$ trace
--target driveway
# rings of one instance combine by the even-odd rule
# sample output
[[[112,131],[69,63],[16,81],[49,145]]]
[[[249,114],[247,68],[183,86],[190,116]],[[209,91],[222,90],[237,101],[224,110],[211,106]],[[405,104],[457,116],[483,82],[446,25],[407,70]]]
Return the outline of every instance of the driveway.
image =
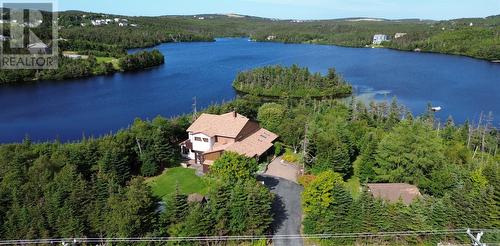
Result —
[[[287,162],[282,159],[282,157],[277,157],[269,164],[265,173],[266,175],[283,178],[291,181],[297,183],[297,177],[300,172],[300,168],[296,165]]]
[[[274,220],[272,227],[273,227],[274,235],[300,235],[301,222],[302,220],[301,195],[303,188],[296,183],[283,178],[270,176],[266,174],[257,176],[258,181],[264,181],[264,184],[269,188],[272,193],[276,194],[276,198],[273,204]],[[273,246],[303,246],[303,240],[299,238],[300,239],[273,239]]]

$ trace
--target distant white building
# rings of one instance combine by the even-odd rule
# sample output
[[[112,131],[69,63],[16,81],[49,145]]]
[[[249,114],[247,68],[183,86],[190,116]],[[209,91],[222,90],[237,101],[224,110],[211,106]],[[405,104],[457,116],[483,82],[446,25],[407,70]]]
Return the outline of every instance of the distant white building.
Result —
[[[389,40],[388,36],[384,34],[376,34],[375,36],[374,34],[373,40],[373,44],[378,45],[380,45],[382,42],[387,41]]]
[[[8,41],[9,39],[9,37],[8,36],[0,35],[0,41]]]
[[[407,33],[396,33],[394,37],[396,39],[403,37],[407,35]]]
[[[63,56],[68,58],[75,59],[82,59],[82,55],[77,54],[73,54],[71,53],[69,54],[63,54]]]
[[[47,45],[43,43],[39,42],[37,43],[33,43],[28,45],[27,47],[30,53],[33,54],[44,54],[48,53],[49,49]]]
[[[117,24],[121,27],[128,26],[128,23],[119,22],[121,23]]]
[[[92,25],[97,26],[99,26],[103,24],[101,20],[91,20]]]
[[[137,27],[137,24],[130,24],[131,27]]]
[[[114,18],[114,22],[119,22],[120,20],[120,18]]]
[[[276,36],[272,35],[269,36],[265,39],[268,40],[268,41],[276,39]]]

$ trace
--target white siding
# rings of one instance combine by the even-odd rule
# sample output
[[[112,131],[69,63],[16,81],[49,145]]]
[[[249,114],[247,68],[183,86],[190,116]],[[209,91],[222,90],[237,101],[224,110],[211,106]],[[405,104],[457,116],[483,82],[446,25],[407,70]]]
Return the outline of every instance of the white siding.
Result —
[[[212,138],[202,133],[199,133],[195,134],[189,133],[189,138],[193,146],[193,150],[195,151],[199,151],[204,152],[210,150],[214,144],[214,138]],[[194,139],[199,137],[201,140],[202,141],[198,141]],[[204,138],[209,140],[207,141],[209,142],[204,142],[203,140]]]

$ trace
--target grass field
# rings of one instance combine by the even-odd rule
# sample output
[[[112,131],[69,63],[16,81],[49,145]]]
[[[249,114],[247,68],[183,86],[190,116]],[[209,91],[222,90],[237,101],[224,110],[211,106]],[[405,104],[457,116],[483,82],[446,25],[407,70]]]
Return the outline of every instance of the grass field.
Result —
[[[97,62],[100,63],[112,63],[114,68],[118,70],[119,68],[119,66],[118,59],[111,57],[96,57]]]
[[[170,195],[175,192],[176,183],[177,185],[178,183],[181,193],[185,194],[198,193],[205,195],[209,191],[210,183],[208,179],[199,177],[195,175],[195,170],[180,167],[176,167],[165,170],[161,175],[148,179],[147,182],[152,188],[154,194],[164,199]]]

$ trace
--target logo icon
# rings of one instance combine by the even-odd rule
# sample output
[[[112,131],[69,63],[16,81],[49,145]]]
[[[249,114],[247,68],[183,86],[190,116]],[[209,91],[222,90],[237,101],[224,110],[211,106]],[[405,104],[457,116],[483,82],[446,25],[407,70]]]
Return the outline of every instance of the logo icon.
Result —
[[[57,13],[54,9],[54,2],[2,2],[1,6],[0,33],[0,69],[56,69],[58,66],[58,36]]]

